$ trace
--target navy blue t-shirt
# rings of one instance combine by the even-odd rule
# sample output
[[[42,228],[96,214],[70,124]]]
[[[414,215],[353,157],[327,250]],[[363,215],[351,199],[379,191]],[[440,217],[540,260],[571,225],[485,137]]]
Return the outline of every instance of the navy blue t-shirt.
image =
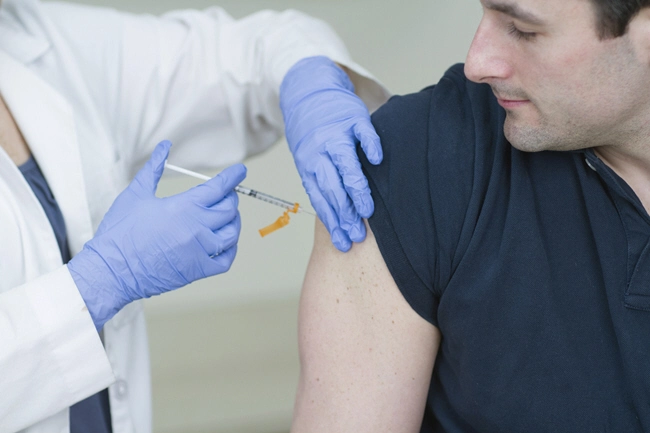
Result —
[[[376,209],[369,222],[388,268],[407,301],[418,314],[440,329],[442,339],[433,374],[422,431],[451,433],[564,432],[649,432],[650,424],[650,218],[634,192],[591,151],[524,153],[513,148],[503,136],[504,113],[487,85],[474,84],[465,78],[462,64],[452,67],[437,85],[416,94],[393,98],[372,116],[384,149],[384,163],[374,167],[359,153],[373,193]]]

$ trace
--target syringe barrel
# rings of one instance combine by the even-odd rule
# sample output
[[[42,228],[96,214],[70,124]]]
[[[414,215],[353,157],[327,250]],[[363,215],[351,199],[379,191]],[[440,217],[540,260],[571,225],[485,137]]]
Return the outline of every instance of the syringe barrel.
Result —
[[[282,207],[286,209],[292,209],[295,207],[295,203],[292,203],[255,190],[253,190],[242,185],[238,185],[235,189],[238,193],[251,196],[258,199],[266,202],[272,204]]]

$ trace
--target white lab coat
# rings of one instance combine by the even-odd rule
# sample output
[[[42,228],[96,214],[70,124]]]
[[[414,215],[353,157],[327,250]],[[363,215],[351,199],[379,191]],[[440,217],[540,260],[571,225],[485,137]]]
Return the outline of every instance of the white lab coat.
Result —
[[[385,90],[349,58],[343,45],[326,24],[295,12],[262,12],[237,21],[217,7],[202,11],[178,11],[159,17],[130,15],[111,10],[54,3],[41,4],[36,0],[4,0],[0,8],[0,92],[37,160],[59,204],[66,223],[71,251],[73,256],[93,234],[108,208],[161,139],[171,139],[175,144],[170,161],[199,170],[230,164],[269,147],[283,132],[282,118],[278,108],[278,89],[285,72],[300,58],[323,53],[356,72],[357,89],[372,110],[387,98]],[[49,221],[27,183],[5,152],[0,150],[0,432],[69,433],[69,406],[109,386],[114,433],[147,433],[151,431],[150,375],[144,317],[140,302],[129,305],[105,325],[103,345],[60,254]]]

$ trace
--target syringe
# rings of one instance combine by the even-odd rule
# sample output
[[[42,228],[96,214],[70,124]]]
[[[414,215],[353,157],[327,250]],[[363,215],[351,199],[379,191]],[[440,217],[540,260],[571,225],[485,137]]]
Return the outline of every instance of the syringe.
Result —
[[[246,187],[242,185],[237,185],[234,189],[237,193],[255,198],[263,201],[283,208],[289,210],[293,210],[297,204],[274,197]],[[165,167],[171,170],[203,180],[210,180],[210,177],[167,163],[165,163]],[[315,214],[306,210],[302,207],[298,207],[297,212],[307,213],[315,217]]]

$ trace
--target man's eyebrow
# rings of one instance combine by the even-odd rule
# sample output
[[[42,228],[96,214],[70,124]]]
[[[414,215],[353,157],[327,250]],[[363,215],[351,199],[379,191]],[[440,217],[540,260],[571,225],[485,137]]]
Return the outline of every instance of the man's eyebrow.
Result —
[[[518,5],[510,2],[499,2],[491,0],[483,0],[483,4],[485,8],[502,13],[524,22],[535,25],[542,25],[546,23],[543,20],[530,12],[523,9]]]

